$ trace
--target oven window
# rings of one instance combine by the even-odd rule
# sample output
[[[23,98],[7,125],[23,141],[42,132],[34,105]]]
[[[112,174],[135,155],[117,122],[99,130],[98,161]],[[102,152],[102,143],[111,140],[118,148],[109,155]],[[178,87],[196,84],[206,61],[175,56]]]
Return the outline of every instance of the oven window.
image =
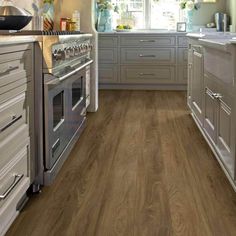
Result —
[[[62,91],[53,98],[53,126],[54,128],[58,126],[57,125],[64,119],[64,91]]]
[[[83,96],[82,91],[83,87],[82,89],[82,85],[83,77],[79,77],[81,78],[72,83],[72,107],[74,108],[81,100]]]

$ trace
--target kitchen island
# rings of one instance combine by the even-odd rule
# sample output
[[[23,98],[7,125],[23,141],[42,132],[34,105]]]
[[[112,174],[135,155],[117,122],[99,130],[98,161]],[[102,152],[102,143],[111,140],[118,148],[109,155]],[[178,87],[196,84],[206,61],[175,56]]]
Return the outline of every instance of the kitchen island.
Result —
[[[193,117],[204,137],[210,146],[221,166],[235,190],[236,190],[235,153],[236,137],[235,131],[236,99],[236,90],[235,85],[236,71],[235,67],[236,57],[236,49],[235,40],[231,38],[235,35],[227,34],[220,34],[202,35],[198,37],[197,34],[189,34],[189,48],[188,59],[189,63],[188,74],[188,107],[189,105]]]

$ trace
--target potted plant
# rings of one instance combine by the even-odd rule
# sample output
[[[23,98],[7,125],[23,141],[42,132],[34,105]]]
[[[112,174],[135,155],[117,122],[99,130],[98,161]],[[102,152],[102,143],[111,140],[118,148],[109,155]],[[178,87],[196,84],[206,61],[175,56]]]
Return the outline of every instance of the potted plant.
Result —
[[[179,4],[181,9],[186,11],[186,15],[187,31],[189,32],[193,31],[193,14],[194,10],[198,10],[200,7],[200,2],[199,4],[198,0],[181,0]]]

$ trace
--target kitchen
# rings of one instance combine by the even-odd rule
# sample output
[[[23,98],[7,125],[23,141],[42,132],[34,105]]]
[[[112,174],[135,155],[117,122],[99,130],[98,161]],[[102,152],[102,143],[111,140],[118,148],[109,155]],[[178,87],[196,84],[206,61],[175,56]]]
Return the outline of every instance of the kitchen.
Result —
[[[116,0],[106,1],[20,0],[16,1],[6,0],[0,3],[0,235],[164,235],[236,235],[236,219],[235,126],[234,122],[235,104],[236,14],[236,6],[234,0],[179,0]]]

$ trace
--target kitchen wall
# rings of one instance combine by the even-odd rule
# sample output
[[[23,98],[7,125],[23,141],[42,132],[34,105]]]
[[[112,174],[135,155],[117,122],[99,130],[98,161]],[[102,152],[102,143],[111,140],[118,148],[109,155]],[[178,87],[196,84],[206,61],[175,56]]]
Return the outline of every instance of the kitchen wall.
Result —
[[[214,14],[217,12],[226,12],[226,0],[217,0],[217,2],[215,3],[202,3],[201,8],[197,11],[194,12],[194,16],[193,19],[194,25],[204,25],[210,22],[214,22]],[[232,1],[236,1],[236,0],[232,0]]]

